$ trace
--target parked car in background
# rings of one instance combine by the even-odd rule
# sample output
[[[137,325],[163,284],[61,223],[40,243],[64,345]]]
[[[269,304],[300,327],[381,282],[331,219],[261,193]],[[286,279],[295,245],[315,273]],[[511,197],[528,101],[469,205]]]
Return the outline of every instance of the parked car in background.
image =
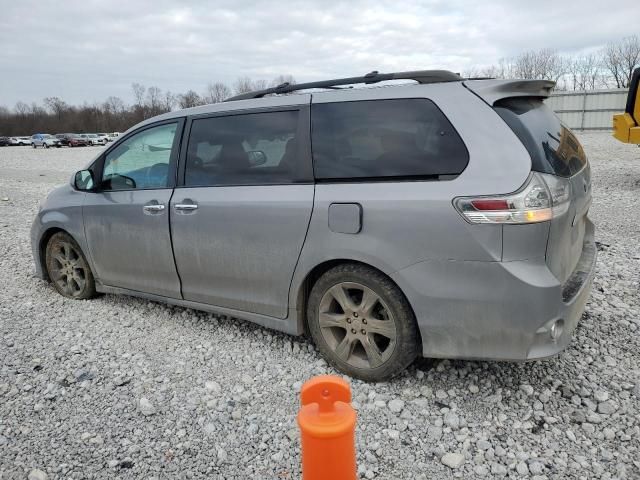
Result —
[[[11,146],[19,146],[20,144],[19,138],[17,137],[9,137],[8,139],[10,147]]]
[[[108,142],[104,139],[100,137],[96,134],[86,134],[87,138],[90,143],[90,145],[104,145]]]
[[[18,137],[14,137],[18,139],[18,145],[23,146],[27,146],[31,145],[31,141],[30,137],[26,136],[22,136]]]
[[[56,134],[55,137],[60,140],[62,146],[68,146],[68,143],[67,136],[71,134]]]
[[[107,134],[108,140],[109,142],[116,140],[120,134],[120,132],[113,132]]]
[[[325,358],[344,373],[375,382],[401,372],[416,356],[524,361],[549,357],[565,350],[583,313],[594,277],[597,252],[593,225],[588,215],[592,197],[590,165],[579,141],[544,102],[555,83],[547,80],[467,80],[447,71],[416,71],[364,76],[280,87],[239,95],[226,102],[169,113],[143,121],[97,155],[92,164],[45,199],[32,227],[32,248],[39,277],[51,280],[61,296],[88,299],[98,292],[126,294],[245,319],[292,334],[308,333]],[[415,84],[282,95],[297,90],[394,80],[413,80]]]
[[[110,141],[108,135],[109,134],[103,133],[97,133],[96,135],[101,139],[103,140],[105,145]]]
[[[0,147],[3,146],[9,146],[10,144],[9,138],[7,137],[1,136],[0,139]]]
[[[48,134],[34,134],[31,138],[31,144],[34,149],[39,146],[45,148],[54,147],[58,148],[62,146],[61,140],[57,138],[52,135]]]
[[[87,146],[88,144],[87,139],[80,137],[80,135],[72,133],[68,133],[64,134],[57,134],[56,137],[60,139],[63,145],[70,147]]]

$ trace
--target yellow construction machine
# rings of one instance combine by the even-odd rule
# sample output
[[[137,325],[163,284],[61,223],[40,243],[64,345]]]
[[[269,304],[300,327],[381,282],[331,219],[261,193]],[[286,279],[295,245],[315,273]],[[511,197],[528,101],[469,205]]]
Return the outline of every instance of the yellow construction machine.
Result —
[[[635,144],[640,144],[640,68],[636,68],[633,73],[629,88],[625,112],[621,114],[617,114],[613,116],[613,136],[621,142]]]

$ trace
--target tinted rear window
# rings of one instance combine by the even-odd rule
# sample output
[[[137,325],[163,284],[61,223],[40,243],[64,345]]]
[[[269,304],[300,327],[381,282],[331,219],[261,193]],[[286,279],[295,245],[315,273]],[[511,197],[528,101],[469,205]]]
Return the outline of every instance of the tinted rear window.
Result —
[[[494,107],[496,111],[510,127],[519,138],[530,153],[532,160],[532,170],[566,177],[572,176],[583,168],[588,161],[582,147],[577,139],[569,129],[565,127],[551,109],[544,104],[541,99],[521,97],[499,100]]]
[[[315,178],[323,180],[406,178],[422,178],[443,175],[457,175],[464,170],[468,162],[468,152],[460,137],[447,119],[434,103],[426,99],[400,99],[396,100],[363,101],[319,104],[312,105],[312,143]]]

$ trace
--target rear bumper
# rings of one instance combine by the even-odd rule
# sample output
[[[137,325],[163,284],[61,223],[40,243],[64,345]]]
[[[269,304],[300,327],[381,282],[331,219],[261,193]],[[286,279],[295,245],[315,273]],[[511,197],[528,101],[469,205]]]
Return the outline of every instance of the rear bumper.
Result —
[[[544,258],[506,262],[427,261],[410,266],[391,275],[403,291],[414,309],[422,337],[424,357],[509,360],[527,360],[547,357],[561,352],[569,343],[587,302],[595,272],[596,254],[593,225],[588,221],[581,258],[571,278],[562,285],[548,268]],[[557,321],[562,327],[554,339],[551,334],[551,326]]]

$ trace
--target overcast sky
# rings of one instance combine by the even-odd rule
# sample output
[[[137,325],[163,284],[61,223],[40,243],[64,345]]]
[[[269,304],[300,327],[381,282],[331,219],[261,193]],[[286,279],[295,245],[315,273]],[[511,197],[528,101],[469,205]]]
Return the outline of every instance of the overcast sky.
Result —
[[[13,107],[18,100],[42,102],[43,97],[58,96],[73,104],[103,100],[110,95],[120,96],[128,103],[132,102],[131,82],[136,82],[180,93],[192,88],[201,93],[210,81],[221,80],[231,85],[239,75],[270,80],[280,74],[291,74],[299,81],[364,74],[371,70],[392,71],[437,68],[465,71],[474,66],[487,65],[525,50],[552,47],[565,54],[593,50],[622,37],[639,33],[640,1],[620,0],[614,4],[596,0],[484,0],[470,0],[316,1],[180,1],[0,0],[0,105]]]

